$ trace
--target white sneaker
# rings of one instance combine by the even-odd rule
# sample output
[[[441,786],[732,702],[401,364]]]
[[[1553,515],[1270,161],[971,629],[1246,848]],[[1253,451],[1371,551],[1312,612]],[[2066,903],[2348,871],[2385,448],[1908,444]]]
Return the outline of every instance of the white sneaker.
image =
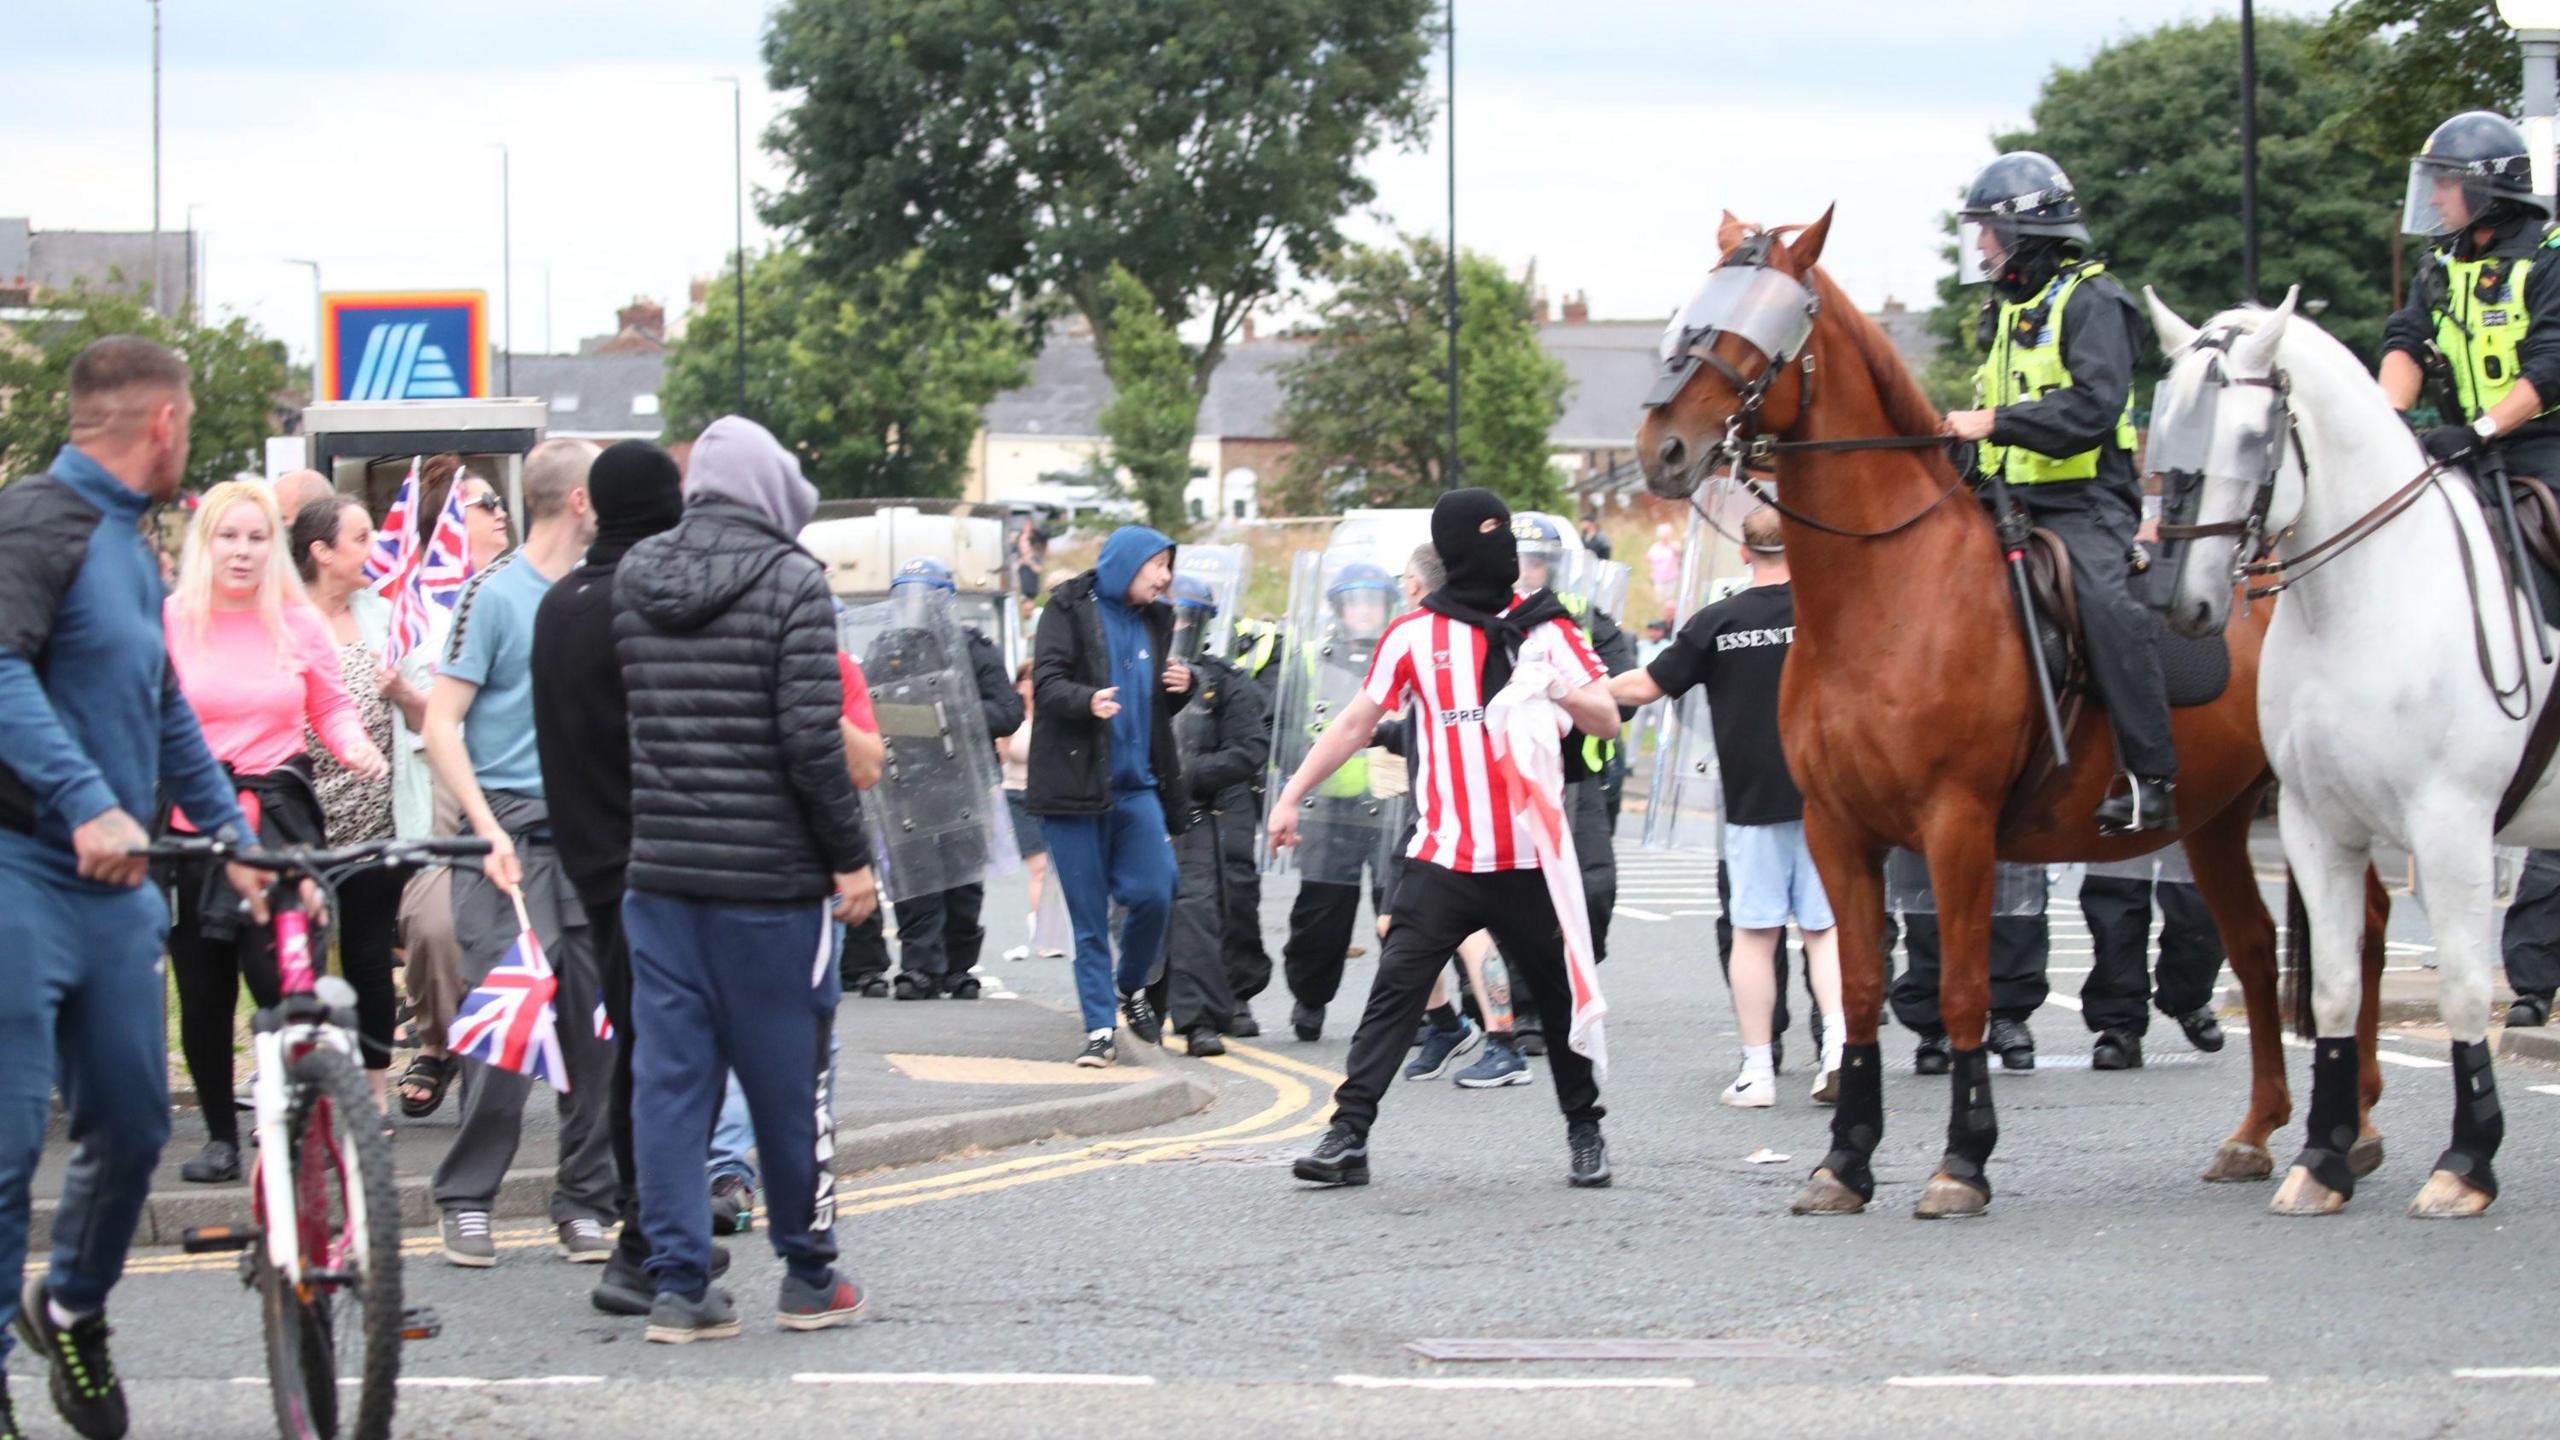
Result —
[[[1775,1074],[1773,1069],[1745,1068],[1720,1096],[1720,1104],[1741,1108],[1770,1108],[1776,1104]]]
[[[1819,1104],[1831,1105],[1836,1103],[1839,1091],[1839,1076],[1843,1061],[1844,1046],[1826,1044],[1822,1049],[1818,1077],[1810,1092],[1811,1098]]]
[[[1028,961],[1031,957],[1031,947],[1027,945],[1022,945],[1008,948],[1003,954],[1004,959],[1011,962]]]

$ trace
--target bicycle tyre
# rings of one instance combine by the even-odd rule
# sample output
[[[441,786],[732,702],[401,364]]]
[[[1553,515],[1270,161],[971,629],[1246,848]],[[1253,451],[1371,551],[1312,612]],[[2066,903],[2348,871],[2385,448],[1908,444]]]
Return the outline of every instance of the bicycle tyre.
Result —
[[[357,1367],[352,1440],[388,1440],[396,1404],[402,1321],[399,1209],[391,1146],[362,1070],[343,1053],[323,1047],[291,1061],[287,1074],[297,1099],[288,1121],[288,1161],[294,1168],[297,1206],[320,1205],[326,1216],[305,1228],[305,1255],[312,1256],[315,1239],[350,1252],[338,1257],[359,1276],[353,1285],[316,1287],[303,1295],[261,1256],[258,1275],[273,1397],[280,1433],[288,1440],[334,1440],[345,1417],[340,1382],[341,1354],[352,1344]],[[348,1198],[362,1198],[361,1231],[351,1231]]]

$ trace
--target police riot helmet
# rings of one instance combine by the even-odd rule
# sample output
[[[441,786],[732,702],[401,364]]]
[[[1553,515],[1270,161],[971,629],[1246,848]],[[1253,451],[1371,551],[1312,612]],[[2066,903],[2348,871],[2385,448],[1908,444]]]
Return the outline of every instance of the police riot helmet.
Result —
[[[1558,565],[1568,548],[1562,526],[1553,518],[1541,513],[1529,512],[1515,515],[1512,528],[1521,569],[1515,587],[1526,593],[1552,584]],[[1541,566],[1542,577],[1533,585],[1527,568],[1533,564]]]
[[[956,592],[956,585],[951,571],[947,564],[937,559],[920,557],[909,561],[897,571],[891,582],[892,592],[905,585],[922,584],[946,592]]]
[[[1193,575],[1177,574],[1170,585],[1168,597],[1179,619],[1186,611],[1215,615],[1217,609],[1216,592],[1205,580]]]
[[[2401,232],[2444,239],[2474,225],[2495,224],[2522,210],[2550,217],[2550,202],[2534,194],[2528,142],[2521,128],[2501,114],[2476,109],[2453,116],[2434,129],[2422,151],[2411,160]]]
[[[2037,240],[2090,242],[2073,182],[2052,159],[2035,151],[2014,151],[2001,155],[1975,175],[1959,211],[1959,257],[1962,283],[1992,281],[2010,269],[2023,245]]]
[[[1349,627],[1358,638],[1368,639],[1383,631],[1385,617],[1392,612],[1401,592],[1395,578],[1376,563],[1361,561],[1345,565],[1326,587],[1326,596],[1336,615],[1348,622],[1348,605],[1354,599],[1374,594],[1378,603],[1378,613],[1373,625],[1369,623]]]

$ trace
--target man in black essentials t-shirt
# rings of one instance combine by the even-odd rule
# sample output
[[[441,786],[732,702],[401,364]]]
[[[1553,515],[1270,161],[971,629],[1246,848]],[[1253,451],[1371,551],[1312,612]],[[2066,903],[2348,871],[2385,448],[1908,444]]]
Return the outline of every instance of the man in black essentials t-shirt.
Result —
[[[1612,678],[1612,694],[1624,705],[1676,697],[1704,684],[1721,769],[1724,804],[1723,857],[1730,875],[1735,945],[1728,977],[1745,1046],[1741,1073],[1720,1099],[1742,1108],[1765,1108],[1775,1104],[1776,951],[1791,918],[1804,938],[1808,969],[1825,1024],[1822,1066],[1812,1096],[1825,1104],[1833,1098],[1845,1030],[1837,1022],[1840,1003],[1838,951],[1833,917],[1803,838],[1803,800],[1787,769],[1778,726],[1778,685],[1794,635],[1793,601],[1776,512],[1762,508],[1743,522],[1744,557],[1752,568],[1752,586],[1691,616],[1672,643],[1645,668]]]

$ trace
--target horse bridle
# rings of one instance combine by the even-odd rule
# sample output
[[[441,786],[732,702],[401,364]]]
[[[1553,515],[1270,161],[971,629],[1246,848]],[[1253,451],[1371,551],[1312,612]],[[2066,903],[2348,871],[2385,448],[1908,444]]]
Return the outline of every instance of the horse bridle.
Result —
[[[2289,444],[2298,462],[2303,452],[2298,426],[2290,404],[2290,377],[2279,367],[2264,377],[2232,376],[2226,365],[2235,330],[2216,334],[2199,336],[2191,344],[2196,349],[2214,352],[2212,383],[2218,388],[2255,387],[2274,390],[2276,407],[2285,424],[2287,443],[2270,446],[2266,469],[2256,483],[2247,512],[2239,518],[2207,523],[2176,523],[2168,518],[2201,503],[2206,474],[2201,468],[2163,471],[2163,517],[2156,533],[2165,543],[2236,535],[2241,541],[2234,580],[2252,573],[2272,548],[2273,540],[2264,530]]]

